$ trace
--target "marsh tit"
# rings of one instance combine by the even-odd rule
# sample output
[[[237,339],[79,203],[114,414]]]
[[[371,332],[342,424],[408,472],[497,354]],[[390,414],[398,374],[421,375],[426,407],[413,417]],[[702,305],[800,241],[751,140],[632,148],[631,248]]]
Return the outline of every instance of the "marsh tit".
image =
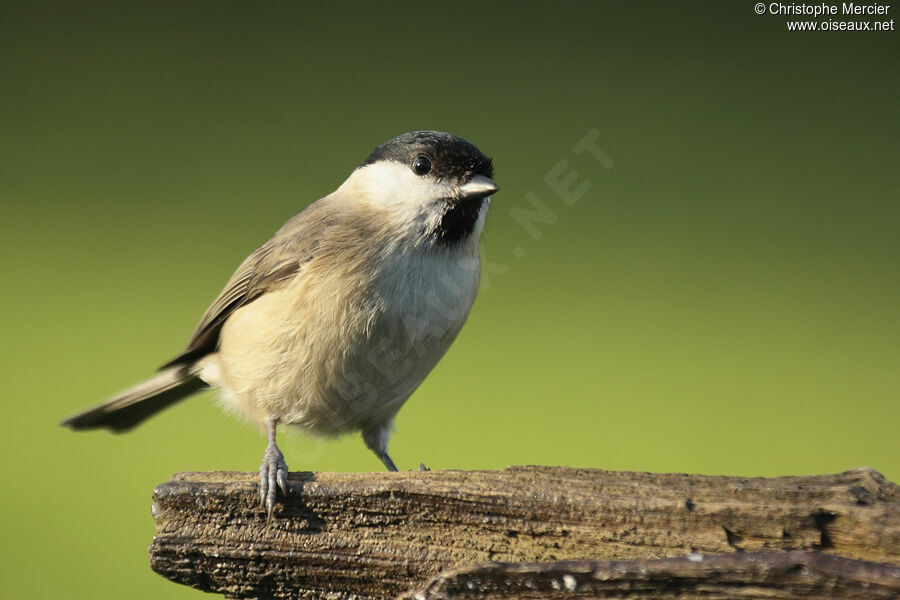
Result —
[[[223,403],[264,428],[269,438],[260,470],[260,497],[271,519],[278,486],[287,495],[287,466],[275,438],[278,424],[296,426],[311,433],[331,436],[360,430],[364,441],[390,471],[398,470],[387,452],[394,416],[452,344],[468,316],[479,285],[480,269],[478,243],[492,194],[496,193],[491,160],[469,141],[438,131],[417,131],[398,136],[377,147],[335,192],[317,201],[292,218],[239,267],[201,319],[184,351],[163,366],[157,375],[62,423],[76,430],[102,428],[121,433],[184,398],[209,387],[220,388]]]

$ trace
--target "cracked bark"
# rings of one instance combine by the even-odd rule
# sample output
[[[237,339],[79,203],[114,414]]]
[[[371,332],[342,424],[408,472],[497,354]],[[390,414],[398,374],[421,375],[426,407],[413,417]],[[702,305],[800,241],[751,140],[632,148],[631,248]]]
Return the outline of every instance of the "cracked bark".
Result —
[[[455,596],[429,579],[449,569],[458,582],[468,566],[486,561],[544,563],[536,567],[519,565],[476,567],[495,570],[494,580],[477,570],[480,579],[495,582],[477,597],[532,597],[524,592],[511,595],[500,592],[525,588],[523,581],[562,581],[559,561],[633,559],[630,564],[582,563],[578,572],[593,569],[590,581],[611,577],[614,570],[643,568],[648,587],[656,569],[684,568],[668,580],[657,574],[657,581],[700,581],[712,585],[733,578],[758,587],[766,577],[773,590],[789,591],[802,598],[798,589],[819,589],[797,575],[800,568],[824,573],[820,589],[853,589],[856,584],[900,594],[900,572],[894,567],[861,562],[900,564],[899,488],[872,470],[858,469],[834,475],[764,479],[673,474],[623,473],[559,467],[515,467],[501,471],[377,473],[292,473],[289,477],[290,496],[276,507],[274,522],[268,525],[258,503],[256,473],[184,473],[159,486],[153,495],[157,532],[150,550],[152,568],[170,580],[235,598],[342,597],[389,599],[408,590],[436,590],[445,597],[472,597],[473,590]],[[796,553],[789,556],[794,568],[777,562],[790,550],[818,551],[850,558],[856,570],[831,561],[835,574]],[[699,562],[686,559],[661,567],[646,560],[700,554],[726,554]],[[583,593],[603,598],[604,590],[585,587]],[[542,569],[554,576],[536,580]],[[768,560],[758,554],[779,552]],[[881,579],[865,580],[877,571]]]
[[[421,589],[404,593],[399,600],[427,600],[503,598],[529,599],[618,598],[664,598],[668,600],[710,598],[719,600],[836,599],[895,600],[900,594],[900,568],[823,554],[792,551],[781,553],[740,553],[708,556],[694,555],[678,558],[623,561],[574,561],[543,563],[494,564],[460,568],[437,576]]]

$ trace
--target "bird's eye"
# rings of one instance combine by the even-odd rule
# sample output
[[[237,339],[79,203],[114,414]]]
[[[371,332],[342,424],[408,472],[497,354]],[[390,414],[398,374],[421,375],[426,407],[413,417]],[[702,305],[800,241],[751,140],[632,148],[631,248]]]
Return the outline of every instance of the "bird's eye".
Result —
[[[432,164],[429,158],[425,156],[419,156],[415,158],[412,166],[415,173],[421,176],[425,175],[431,171]]]

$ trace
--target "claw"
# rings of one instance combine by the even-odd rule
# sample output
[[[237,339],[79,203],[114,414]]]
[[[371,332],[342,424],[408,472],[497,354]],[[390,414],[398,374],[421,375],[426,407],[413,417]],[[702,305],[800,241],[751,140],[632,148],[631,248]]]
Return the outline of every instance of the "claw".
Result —
[[[269,470],[268,485],[268,491],[266,500],[267,522],[271,522],[277,494],[276,479],[278,469],[270,466]]]
[[[269,443],[266,449],[260,469],[260,501],[267,513],[267,522],[271,522],[279,487],[285,497],[288,493],[287,480],[288,469],[282,453],[275,443],[275,430],[277,422],[269,421]]]
[[[260,499],[267,512],[267,519],[271,521],[277,497],[277,490],[280,488],[284,496],[288,494],[287,481],[288,468],[281,452],[275,445],[267,447],[260,470]]]
[[[268,464],[264,459],[260,469],[260,484],[259,488],[260,496],[260,503],[265,506],[265,501],[267,493],[268,481]]]
[[[286,497],[288,493],[287,488],[286,475],[287,477],[287,469],[279,467],[277,471],[277,480],[278,486],[281,490]]]

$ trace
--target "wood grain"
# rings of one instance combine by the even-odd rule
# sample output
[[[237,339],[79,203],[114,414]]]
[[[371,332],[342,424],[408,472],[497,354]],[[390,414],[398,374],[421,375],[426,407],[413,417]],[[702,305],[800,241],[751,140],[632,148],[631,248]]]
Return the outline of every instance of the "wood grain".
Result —
[[[345,597],[385,599],[422,586],[439,572],[488,561],[517,563],[577,560],[642,559],[707,554],[815,550],[870,562],[900,564],[899,488],[871,469],[858,469],[838,474],[806,477],[752,478],[620,472],[559,467],[514,467],[498,471],[449,471],[393,473],[291,473],[289,497],[277,507],[274,521],[268,525],[258,499],[256,473],[181,473],[155,489],[153,503],[157,532],[150,549],[152,569],[173,581],[236,598]]]
[[[498,563],[461,568],[441,574],[421,589],[405,593],[400,600],[572,599],[591,598],[615,599],[638,598],[745,600],[805,600],[820,599],[843,600],[896,600],[900,595],[900,568],[823,554],[793,551],[780,553],[737,553],[725,555],[693,555],[679,558],[618,561],[574,561],[543,563]]]

